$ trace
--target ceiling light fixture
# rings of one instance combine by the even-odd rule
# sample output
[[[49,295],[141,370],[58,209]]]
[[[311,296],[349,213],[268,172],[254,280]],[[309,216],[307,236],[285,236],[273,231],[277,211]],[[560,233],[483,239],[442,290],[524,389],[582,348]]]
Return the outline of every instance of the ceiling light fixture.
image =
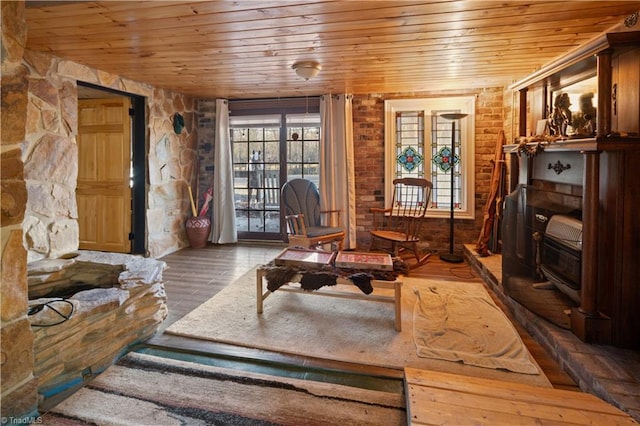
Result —
[[[314,77],[319,73],[321,69],[321,65],[317,62],[313,61],[300,61],[302,62],[297,62],[292,65],[292,69],[296,72],[297,75],[307,80],[308,80]]]

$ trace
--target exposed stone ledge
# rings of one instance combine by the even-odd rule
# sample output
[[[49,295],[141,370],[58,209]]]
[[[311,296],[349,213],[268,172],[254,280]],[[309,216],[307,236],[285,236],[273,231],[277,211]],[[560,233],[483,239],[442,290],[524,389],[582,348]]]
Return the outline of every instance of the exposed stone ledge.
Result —
[[[122,254],[82,251],[74,258],[36,261],[28,265],[28,280],[30,291],[30,320],[35,338],[34,345],[35,364],[34,373],[38,380],[39,408],[41,412],[58,403],[68,392],[81,386],[88,380],[105,369],[127,352],[128,348],[149,338],[155,333],[168,312],[166,296],[162,279],[165,262],[154,259]],[[45,297],[33,298],[32,293],[49,295]],[[95,284],[93,289],[85,289],[88,284]]]
[[[143,285],[149,285],[162,280],[162,272],[166,266],[164,262],[149,258],[124,254],[89,251],[80,251],[64,258],[56,259],[45,259],[29,263],[27,267],[29,292],[29,299],[39,298],[49,295],[63,295],[69,291],[73,292],[74,287],[82,288],[83,284],[90,284],[96,287],[110,287],[117,283],[122,288],[128,288]]]

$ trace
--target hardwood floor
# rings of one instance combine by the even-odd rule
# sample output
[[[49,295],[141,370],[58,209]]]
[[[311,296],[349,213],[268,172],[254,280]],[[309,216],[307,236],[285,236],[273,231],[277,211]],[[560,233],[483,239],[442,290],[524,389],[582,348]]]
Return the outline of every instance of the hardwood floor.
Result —
[[[177,357],[190,357],[203,362],[214,362],[235,368],[263,371],[276,370],[280,374],[347,384],[357,380],[359,386],[397,388],[402,378],[402,372],[397,370],[282,354],[261,350],[250,349],[159,333],[156,337],[152,338],[142,350]],[[162,331],[251,269],[257,265],[267,263],[283,249],[284,245],[246,242],[233,245],[214,246],[210,245],[201,249],[184,249],[161,258],[169,267],[164,271],[165,287],[168,299],[169,315],[161,327]],[[527,347],[555,388],[578,391],[578,386],[560,367],[544,349],[516,322],[512,320]],[[483,282],[467,264],[452,264],[441,261],[437,256],[432,256],[426,264],[411,271],[411,277],[434,279]],[[495,302],[509,315],[500,302],[494,297]]]

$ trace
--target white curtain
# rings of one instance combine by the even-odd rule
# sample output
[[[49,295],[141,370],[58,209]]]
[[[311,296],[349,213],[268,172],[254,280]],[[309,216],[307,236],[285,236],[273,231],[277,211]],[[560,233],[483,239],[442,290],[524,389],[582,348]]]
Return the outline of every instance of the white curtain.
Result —
[[[236,221],[234,199],[232,149],[231,145],[229,124],[228,101],[223,99],[216,99],[216,106],[215,137],[214,159],[213,200],[210,241],[217,244],[236,243],[237,239]]]
[[[321,121],[320,183],[320,201],[322,210],[340,210],[340,225],[346,230],[346,237],[344,243],[344,249],[356,249],[356,210],[353,136],[352,103],[352,95],[333,95],[329,94],[322,96],[320,105]]]

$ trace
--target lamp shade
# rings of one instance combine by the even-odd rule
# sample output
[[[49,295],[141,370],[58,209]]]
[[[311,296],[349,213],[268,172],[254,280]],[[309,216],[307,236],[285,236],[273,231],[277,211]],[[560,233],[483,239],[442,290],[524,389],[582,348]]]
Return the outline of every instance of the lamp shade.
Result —
[[[467,116],[469,114],[463,113],[444,113],[446,114],[441,114],[441,117],[452,120],[461,119]]]
[[[308,80],[314,77],[319,73],[321,69],[321,65],[314,61],[301,61],[296,63],[292,65],[292,69],[296,72],[297,75],[307,80]]]

